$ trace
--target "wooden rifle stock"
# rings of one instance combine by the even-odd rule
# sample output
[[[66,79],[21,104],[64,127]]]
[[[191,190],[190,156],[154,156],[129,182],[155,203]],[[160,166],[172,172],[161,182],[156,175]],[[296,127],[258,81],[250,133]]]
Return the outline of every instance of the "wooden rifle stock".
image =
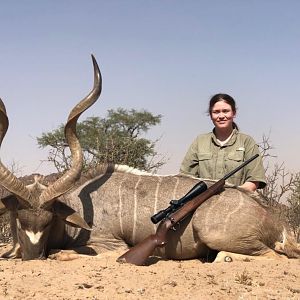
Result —
[[[258,154],[255,155],[215,183],[205,191],[188,202],[183,205],[183,206],[160,222],[157,228],[156,233],[149,236],[141,242],[131,248],[125,253],[116,260],[119,262],[125,262],[140,266],[140,265],[144,265],[148,257],[152,255],[157,247],[164,247],[166,243],[166,237],[168,231],[191,213],[195,211],[201,204],[219,191],[223,188],[225,184],[225,180],[241,169],[246,165],[259,156]]]

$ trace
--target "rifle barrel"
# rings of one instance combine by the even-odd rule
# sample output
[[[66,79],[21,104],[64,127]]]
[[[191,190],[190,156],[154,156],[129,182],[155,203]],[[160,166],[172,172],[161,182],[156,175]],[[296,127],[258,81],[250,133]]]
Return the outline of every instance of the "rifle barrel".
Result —
[[[235,173],[239,171],[241,169],[246,165],[248,164],[259,156],[259,154],[257,154],[255,155],[249,159],[244,162],[236,168],[229,173],[224,176],[223,179],[226,180],[230,177]]]

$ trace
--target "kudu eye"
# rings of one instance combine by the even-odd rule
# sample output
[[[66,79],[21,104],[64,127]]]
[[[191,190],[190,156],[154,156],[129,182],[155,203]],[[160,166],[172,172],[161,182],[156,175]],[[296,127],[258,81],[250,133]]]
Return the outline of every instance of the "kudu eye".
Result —
[[[287,237],[285,229],[284,229],[282,233],[280,243],[285,244],[286,242]]]

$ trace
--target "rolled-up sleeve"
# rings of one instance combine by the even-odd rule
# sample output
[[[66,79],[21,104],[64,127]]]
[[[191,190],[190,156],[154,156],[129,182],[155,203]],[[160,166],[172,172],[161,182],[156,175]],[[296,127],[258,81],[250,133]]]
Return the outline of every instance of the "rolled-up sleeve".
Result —
[[[259,157],[246,166],[245,171],[245,182],[259,182],[259,184],[258,188],[263,188],[266,186],[266,182],[265,171],[263,164],[262,157],[259,155]],[[260,154],[259,148],[255,142],[250,136],[245,146],[245,160],[246,160],[255,155]]]
[[[192,176],[198,177],[198,145],[197,140],[196,138],[190,146],[189,146],[188,150],[185,155],[180,167],[180,173],[183,174],[194,175]]]

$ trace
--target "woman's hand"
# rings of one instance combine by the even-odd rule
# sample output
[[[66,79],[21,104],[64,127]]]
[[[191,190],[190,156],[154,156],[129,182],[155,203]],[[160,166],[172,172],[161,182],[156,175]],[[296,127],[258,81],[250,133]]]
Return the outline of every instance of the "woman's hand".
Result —
[[[248,191],[252,192],[256,191],[256,190],[258,187],[259,183],[257,182],[245,182],[245,183],[239,186],[239,187]]]

